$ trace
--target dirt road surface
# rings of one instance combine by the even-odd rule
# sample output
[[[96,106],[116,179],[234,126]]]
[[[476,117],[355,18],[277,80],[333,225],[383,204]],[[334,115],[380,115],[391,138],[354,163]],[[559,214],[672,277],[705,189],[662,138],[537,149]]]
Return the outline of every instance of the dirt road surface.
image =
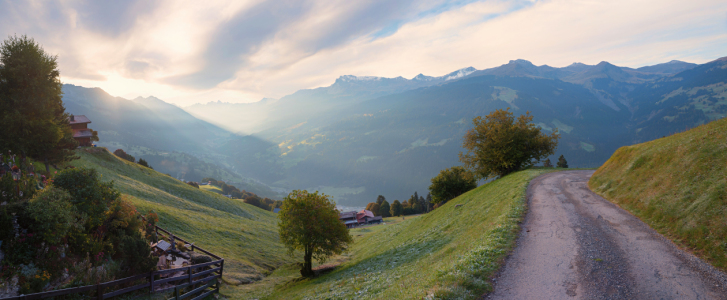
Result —
[[[594,171],[565,171],[541,175],[531,182],[528,191],[529,210],[524,221],[516,249],[507,260],[504,268],[496,279],[494,291],[485,299],[727,299],[727,276],[694,256],[679,249],[673,244],[634,216],[590,191],[586,183]]]

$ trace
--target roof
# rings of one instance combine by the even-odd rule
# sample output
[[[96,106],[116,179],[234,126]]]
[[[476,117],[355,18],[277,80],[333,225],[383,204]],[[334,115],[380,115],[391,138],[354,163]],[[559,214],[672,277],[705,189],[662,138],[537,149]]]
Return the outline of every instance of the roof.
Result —
[[[91,123],[91,121],[84,115],[72,115],[74,120],[70,120],[70,117],[69,119],[69,123],[72,124],[76,124]]]
[[[374,213],[368,210],[365,209],[356,214],[358,218],[360,214],[361,215],[360,217],[368,216],[369,217],[374,217]]]
[[[170,243],[163,240],[161,240],[154,246],[156,247],[163,251],[167,251],[171,246],[171,244]]]
[[[358,221],[354,220],[352,220],[344,222],[346,225],[353,224],[358,224]]]
[[[372,221],[383,220],[382,216],[376,216],[369,221]]]
[[[340,219],[356,218],[356,214],[358,214],[354,211],[350,211],[352,212],[344,212],[340,213],[339,218]]]
[[[89,129],[73,129],[73,137],[76,138],[81,138],[92,137],[93,135],[91,130]]]

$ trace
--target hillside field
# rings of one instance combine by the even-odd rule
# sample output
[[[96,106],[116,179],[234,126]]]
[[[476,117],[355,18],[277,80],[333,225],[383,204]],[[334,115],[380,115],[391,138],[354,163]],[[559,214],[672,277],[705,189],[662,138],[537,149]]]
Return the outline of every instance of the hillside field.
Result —
[[[657,231],[723,271],[727,270],[727,119],[721,119],[678,134],[648,142],[618,149],[608,161],[596,171],[589,182],[589,187],[595,192],[634,214]]]
[[[430,213],[414,217],[385,219],[388,224],[350,230],[355,242],[347,253],[333,259],[332,264],[341,263],[334,271],[313,279],[300,279],[298,266],[290,265],[280,268],[263,281],[234,290],[223,290],[223,295],[236,299],[242,298],[279,299],[418,299],[434,296],[451,299],[475,299],[492,288],[489,278],[498,270],[505,257],[514,245],[526,207],[525,192],[530,180],[550,170],[539,169],[518,172],[486,184],[455,199]]]
[[[80,159],[72,161],[71,165],[78,167],[94,168],[100,173],[104,181],[113,180],[116,188],[122,193],[122,197],[132,202],[141,213],[153,210],[159,215],[160,220],[158,225],[207,250],[225,258],[224,282],[234,285],[260,279],[274,269],[291,261],[279,239],[277,231],[277,215],[245,203],[240,200],[226,198],[216,193],[195,188],[169,176],[119,158],[112,154],[105,148],[84,148],[76,151]]]

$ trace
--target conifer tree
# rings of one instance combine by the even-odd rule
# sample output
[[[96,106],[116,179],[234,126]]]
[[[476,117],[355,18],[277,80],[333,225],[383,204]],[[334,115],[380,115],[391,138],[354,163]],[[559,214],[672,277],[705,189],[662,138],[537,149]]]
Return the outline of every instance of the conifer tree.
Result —
[[[377,198],[376,203],[378,203],[380,205],[387,200],[385,198],[383,195],[379,195]]]
[[[553,167],[551,162],[549,158],[547,159],[546,159],[543,165],[543,167],[550,168],[552,168]]]
[[[385,218],[387,217],[391,217],[390,209],[390,205],[385,199],[381,204],[379,210],[380,215]]]
[[[563,155],[561,155],[558,160],[557,165],[558,168],[568,168],[568,165],[566,160]]]
[[[399,216],[403,214],[403,207],[400,201],[399,200],[395,200],[391,205],[390,212],[392,217],[393,216]]]

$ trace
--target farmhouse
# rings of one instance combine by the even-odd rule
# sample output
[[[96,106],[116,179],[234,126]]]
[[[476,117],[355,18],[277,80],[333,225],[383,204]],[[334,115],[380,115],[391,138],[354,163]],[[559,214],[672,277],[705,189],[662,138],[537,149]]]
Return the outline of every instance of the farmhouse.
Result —
[[[73,138],[77,141],[79,145],[84,147],[88,146],[92,146],[91,139],[93,133],[91,129],[86,126],[92,122],[84,115],[80,115],[76,116],[72,115],[69,118],[69,122],[71,126],[73,133]]]
[[[380,224],[383,220],[381,216],[374,216],[373,212],[364,209],[359,212],[352,211],[348,212],[344,212],[339,215],[339,219],[349,228],[365,225],[372,224]]]

